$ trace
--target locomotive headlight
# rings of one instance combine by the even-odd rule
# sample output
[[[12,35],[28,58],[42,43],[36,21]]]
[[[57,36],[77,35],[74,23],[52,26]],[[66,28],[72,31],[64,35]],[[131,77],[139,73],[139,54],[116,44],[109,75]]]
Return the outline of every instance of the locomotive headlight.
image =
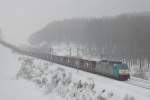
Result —
[[[125,70],[119,70],[119,74],[122,74],[124,71]]]
[[[129,72],[128,70],[127,70],[119,70],[119,74],[125,75],[130,73]]]

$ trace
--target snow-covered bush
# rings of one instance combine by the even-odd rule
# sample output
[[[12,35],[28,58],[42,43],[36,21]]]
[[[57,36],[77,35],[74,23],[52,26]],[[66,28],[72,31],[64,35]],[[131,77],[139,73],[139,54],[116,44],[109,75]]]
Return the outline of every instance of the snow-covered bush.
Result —
[[[135,100],[134,97],[130,96],[131,95],[126,94],[123,99],[124,100]]]
[[[71,79],[71,73],[65,73],[64,69],[60,68],[56,68],[56,69],[51,71],[51,73],[49,73],[49,75],[47,77],[48,80],[46,84],[47,89],[46,87],[47,93],[52,92],[53,89],[54,91],[54,89],[59,91],[61,87],[62,85],[64,87],[69,85],[70,84],[72,80],[71,81],[72,77]],[[58,87],[59,89],[57,89]]]
[[[48,63],[40,63],[40,59],[37,63],[35,59],[31,58],[24,57],[20,57],[19,59],[21,62],[21,67],[17,74],[17,79],[21,77],[22,78],[36,82],[38,84],[43,84],[47,81],[46,77],[48,73]]]

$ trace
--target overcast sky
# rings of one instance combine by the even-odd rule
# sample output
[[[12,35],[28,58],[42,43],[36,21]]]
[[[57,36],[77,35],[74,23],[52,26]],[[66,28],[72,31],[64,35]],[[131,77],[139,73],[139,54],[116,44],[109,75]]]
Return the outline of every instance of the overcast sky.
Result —
[[[14,43],[24,43],[24,42],[29,35],[30,34],[34,32],[35,32],[43,27],[48,23],[54,20],[61,19],[83,17],[97,17],[106,16],[117,15],[122,13],[135,12],[150,11],[150,0],[0,0],[0,28],[1,28],[5,38],[10,41]]]

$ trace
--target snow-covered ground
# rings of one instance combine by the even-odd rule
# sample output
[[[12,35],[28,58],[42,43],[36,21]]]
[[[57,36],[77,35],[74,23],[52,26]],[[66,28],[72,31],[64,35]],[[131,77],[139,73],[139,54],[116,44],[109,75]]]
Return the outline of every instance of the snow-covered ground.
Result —
[[[31,81],[37,84],[44,89],[46,93],[50,94],[53,93],[58,95],[67,100],[149,100],[150,96],[150,91],[139,87],[130,85],[124,82],[115,80],[101,76],[82,71],[81,71],[64,66],[56,64],[51,64],[47,62],[28,57],[21,57],[20,60],[22,62],[22,66],[17,76]]]
[[[44,92],[33,83],[23,79],[17,80],[16,78],[16,74],[19,69],[20,65],[20,62],[18,62],[17,56],[11,52],[12,51],[6,48],[1,45],[0,46],[0,100],[48,100],[50,99],[55,100],[59,100],[60,98],[61,97],[54,95],[56,94],[51,94],[47,95],[43,93]]]
[[[82,71],[77,70],[53,63],[53,64],[48,62],[33,58],[24,56],[19,56],[19,61],[17,55],[12,54],[10,50],[5,48],[4,47],[0,45],[0,100],[54,100],[149,100],[150,98],[150,91],[139,87],[130,85],[124,82],[115,80],[101,76]]]

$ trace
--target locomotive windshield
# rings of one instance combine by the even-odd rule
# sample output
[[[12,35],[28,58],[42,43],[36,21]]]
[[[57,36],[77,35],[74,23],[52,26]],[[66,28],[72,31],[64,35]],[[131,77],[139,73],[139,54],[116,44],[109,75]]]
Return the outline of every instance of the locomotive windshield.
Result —
[[[128,69],[128,65],[126,64],[121,64],[121,69]]]

